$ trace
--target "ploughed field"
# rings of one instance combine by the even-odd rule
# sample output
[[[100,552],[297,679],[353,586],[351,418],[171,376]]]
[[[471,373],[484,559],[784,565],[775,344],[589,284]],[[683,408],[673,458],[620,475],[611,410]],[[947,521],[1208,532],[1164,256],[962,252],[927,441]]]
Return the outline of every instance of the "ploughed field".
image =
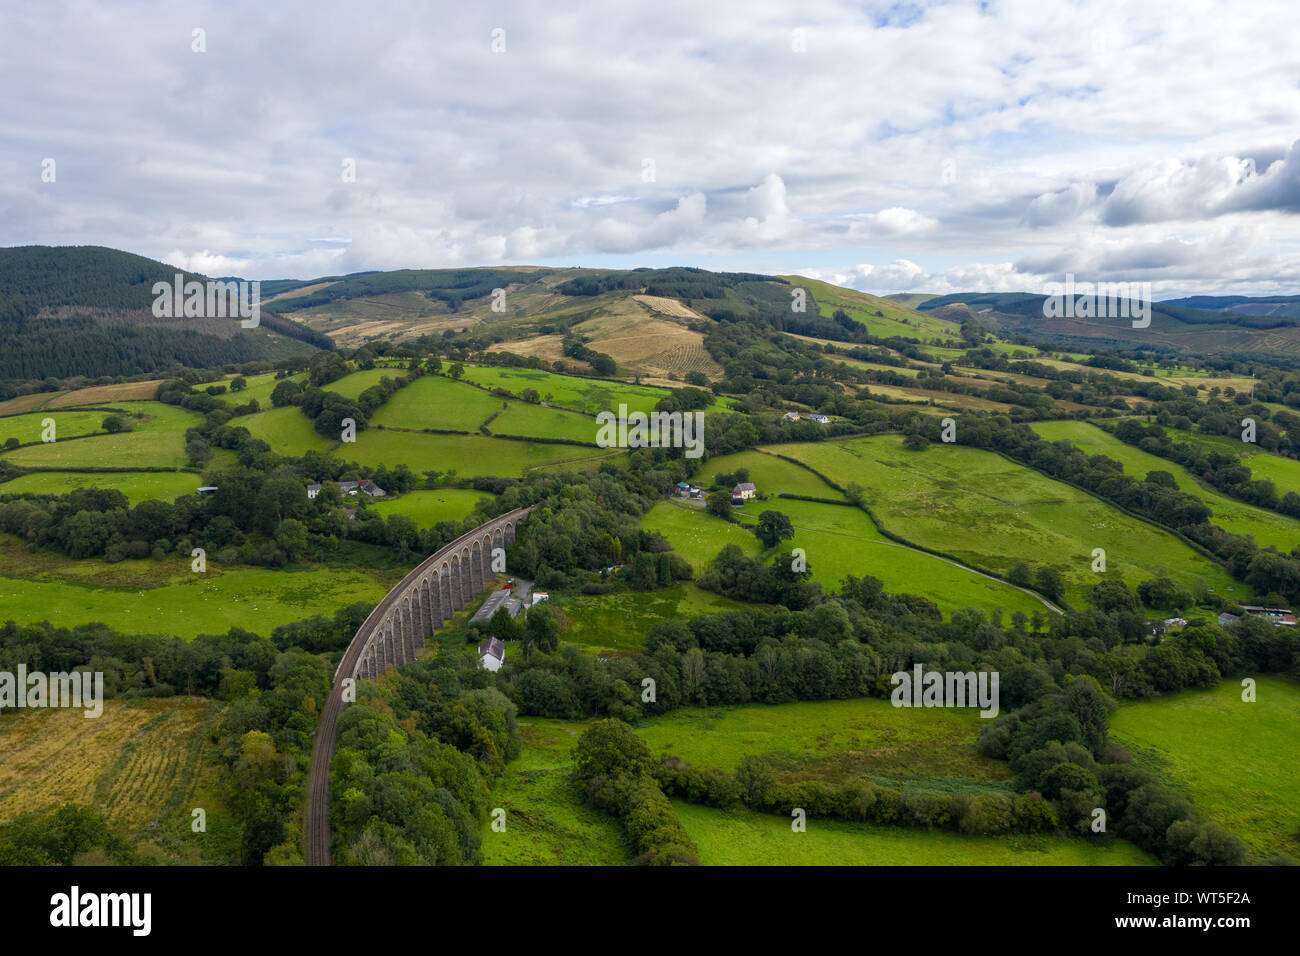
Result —
[[[9,711],[0,716],[0,825],[26,815],[48,813],[70,802],[88,805],[102,814],[114,832],[131,840],[143,854],[142,863],[238,863],[239,833],[216,791],[216,768],[205,759],[209,732],[222,713],[223,704],[202,698],[171,697],[151,700],[106,699],[100,717],[88,720],[81,708],[51,708]],[[193,808],[205,809],[207,832],[195,833],[191,828]],[[94,856],[80,861],[92,865],[109,862]]]

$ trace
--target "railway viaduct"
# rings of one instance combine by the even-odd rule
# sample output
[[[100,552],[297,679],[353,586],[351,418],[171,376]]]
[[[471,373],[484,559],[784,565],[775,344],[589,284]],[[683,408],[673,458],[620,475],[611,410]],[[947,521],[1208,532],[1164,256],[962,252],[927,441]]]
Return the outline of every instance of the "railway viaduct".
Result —
[[[456,539],[422,562],[389,592],[365,620],[343,655],[316,729],[310,772],[305,834],[306,864],[324,866],[331,863],[331,841],[329,823],[329,769],[336,744],[337,724],[343,705],[344,690],[348,680],[376,678],[388,668],[411,662],[437,628],[484,590],[495,575],[491,569],[493,549],[507,547],[515,543],[516,531],[535,505],[500,515]]]

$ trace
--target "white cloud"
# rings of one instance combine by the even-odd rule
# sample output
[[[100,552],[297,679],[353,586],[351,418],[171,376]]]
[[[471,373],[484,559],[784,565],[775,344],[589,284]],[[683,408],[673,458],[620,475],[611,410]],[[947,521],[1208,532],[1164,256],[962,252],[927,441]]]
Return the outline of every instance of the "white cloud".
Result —
[[[181,14],[159,0],[103,10],[70,0],[51,0],[36,17],[17,7],[0,12],[0,85],[24,93],[8,99],[0,129],[0,243],[103,243],[206,271],[269,278],[372,269],[518,262],[625,266],[667,261],[725,269],[747,256],[775,273],[797,263],[859,283],[1007,286],[1038,281],[1031,264],[1067,271],[1128,270],[1162,283],[1266,289],[1294,274],[1300,239],[1300,57],[1284,0],[1235,5],[1229,17],[1201,0],[1079,0],[1065,29],[1058,13],[1032,2],[898,6],[822,0],[794,19],[807,23],[808,53],[792,52],[790,5],[779,0],[570,5],[562,17],[521,0],[491,6],[390,4],[376,16],[341,0],[283,0],[273,15],[253,0],[200,0]],[[188,33],[196,22],[207,29],[208,53],[191,53]],[[507,53],[490,52],[491,29],[506,26]],[[57,159],[57,183],[41,183],[39,162]],[[355,158],[357,182],[342,181],[340,164]]]

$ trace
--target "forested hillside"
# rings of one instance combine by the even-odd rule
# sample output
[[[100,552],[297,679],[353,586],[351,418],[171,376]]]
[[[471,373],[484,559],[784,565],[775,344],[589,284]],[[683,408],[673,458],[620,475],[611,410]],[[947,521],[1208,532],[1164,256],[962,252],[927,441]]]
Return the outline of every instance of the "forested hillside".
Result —
[[[328,338],[264,310],[258,329],[242,329],[230,320],[182,318],[158,319],[151,314],[154,282],[172,283],[179,269],[142,257],[102,247],[26,247],[0,249],[0,382],[81,376],[132,376],[184,366],[204,367],[262,359],[273,361],[332,346]],[[203,278],[183,271],[186,280]]]

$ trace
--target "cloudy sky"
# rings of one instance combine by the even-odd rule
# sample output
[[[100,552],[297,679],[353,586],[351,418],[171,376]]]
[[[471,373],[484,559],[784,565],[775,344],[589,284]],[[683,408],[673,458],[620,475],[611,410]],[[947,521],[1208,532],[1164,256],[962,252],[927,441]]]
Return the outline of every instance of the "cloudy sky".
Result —
[[[1300,34],[1290,2],[1101,2],[873,3],[633,0],[616,3],[254,2],[45,2],[0,11],[0,244],[107,244],[212,275],[302,278],[370,269],[505,264],[616,266],[687,264],[708,268],[801,273],[873,291],[1037,290],[1071,272],[1080,280],[1152,281],[1158,298],[1190,293],[1300,293]]]

